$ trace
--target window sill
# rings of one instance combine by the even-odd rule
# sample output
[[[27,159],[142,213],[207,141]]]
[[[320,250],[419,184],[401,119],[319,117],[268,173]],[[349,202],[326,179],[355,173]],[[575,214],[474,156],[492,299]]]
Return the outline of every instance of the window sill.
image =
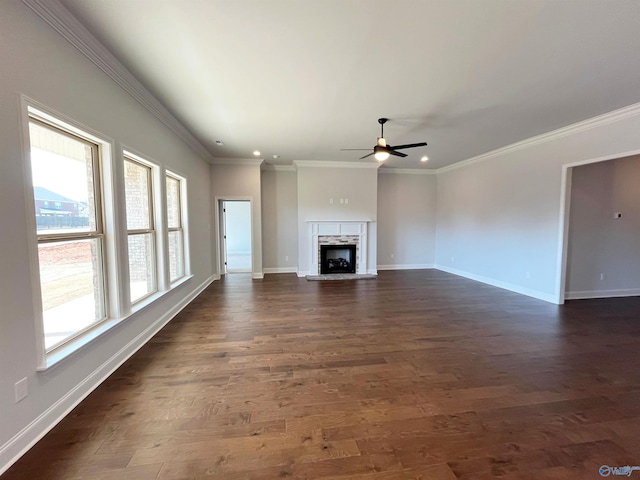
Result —
[[[78,337],[45,354],[44,359],[44,365],[38,366],[37,371],[41,372],[45,372],[58,365],[108,331],[132,317],[137,315],[151,305],[163,297],[191,279],[194,275],[186,275],[170,285],[169,289],[161,292],[157,292],[145,298],[132,306],[130,313],[121,318],[114,318],[108,319],[102,322]]]

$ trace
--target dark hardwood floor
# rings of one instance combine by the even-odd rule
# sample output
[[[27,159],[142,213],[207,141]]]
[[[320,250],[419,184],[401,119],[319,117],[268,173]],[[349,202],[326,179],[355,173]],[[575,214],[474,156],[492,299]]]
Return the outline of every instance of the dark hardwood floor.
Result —
[[[437,271],[381,272],[375,280],[310,282],[292,275],[269,275],[259,282],[240,274],[213,284],[2,476],[2,480],[25,479],[280,479],[473,479],[599,479],[599,466],[640,465],[640,297],[575,301],[560,307]]]

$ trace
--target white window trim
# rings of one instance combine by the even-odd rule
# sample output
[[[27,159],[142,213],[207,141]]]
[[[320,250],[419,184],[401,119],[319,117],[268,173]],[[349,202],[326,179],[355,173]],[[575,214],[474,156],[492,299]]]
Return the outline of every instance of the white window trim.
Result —
[[[117,225],[113,218],[116,212],[113,191],[113,161],[112,154],[114,141],[88,127],[21,94],[20,99],[22,115],[21,129],[23,150],[23,175],[28,227],[27,239],[32,298],[33,317],[35,324],[37,355],[37,367],[39,371],[46,370],[86,344],[105,330],[111,328],[114,318],[118,318],[118,299],[114,298],[114,287],[118,273],[117,251],[113,240],[116,236]],[[31,149],[29,126],[31,118],[36,118],[87,140],[97,145],[100,159],[100,169],[97,178],[101,185],[101,212],[103,224],[104,287],[106,318],[69,340],[47,352],[45,347],[41,284],[39,268],[37,228],[35,214],[35,201],[32,193],[33,189],[30,154]]]
[[[173,287],[182,282],[183,279],[191,277],[190,258],[189,252],[188,229],[187,185],[187,178],[169,170],[165,170],[165,177],[171,177],[179,181],[180,195],[180,229],[169,228],[168,223],[168,215],[167,218],[167,227],[166,229],[167,247],[165,259],[166,263],[166,277],[170,286]],[[183,275],[173,280],[170,279],[168,240],[168,235],[170,231],[175,231],[181,229],[182,233],[183,267]],[[165,208],[168,208],[166,198],[166,191],[165,189],[164,201]],[[165,183],[165,188],[166,190],[166,180]]]
[[[161,251],[158,239],[161,235],[159,235],[158,220],[158,212],[161,204],[158,204],[156,192],[157,188],[157,173],[160,171],[159,166],[128,150],[123,150],[122,155],[123,167],[125,161],[129,161],[140,164],[150,169],[149,179],[150,183],[149,188],[150,216],[151,228],[144,230],[138,230],[132,231],[127,228],[127,242],[130,235],[148,233],[152,233],[153,243],[153,257],[155,289],[142,297],[139,298],[134,301],[129,294],[129,302],[132,311],[137,305],[154,296],[161,290],[159,276],[160,278],[159,259]],[[127,290],[130,295],[130,282],[129,261],[124,266],[127,274],[123,281],[127,283]],[[125,212],[126,210],[126,196],[125,197]],[[126,194],[126,187],[122,190]]]
[[[37,371],[46,372],[90,344],[104,333],[131,317],[135,316],[174,289],[188,282],[191,278],[188,231],[187,181],[185,176],[166,170],[158,163],[150,161],[126,147],[127,155],[152,167],[152,184],[158,188],[152,189],[157,250],[157,291],[132,305],[129,297],[128,246],[124,198],[124,150],[115,158],[115,141],[89,127],[62,114],[24,95],[20,95],[21,115],[21,138],[23,150],[23,178],[28,230],[27,235],[33,318],[36,336]],[[29,121],[32,114],[98,145],[101,165],[102,206],[104,243],[105,290],[107,319],[94,326],[82,334],[47,353],[45,347],[38,251],[38,240],[31,170],[30,151]],[[170,284],[169,279],[165,178],[167,173],[181,180],[181,214],[182,220],[185,275]]]
[[[95,321],[83,328],[76,331],[58,343],[48,348],[45,345],[45,351],[47,355],[64,346],[64,344],[72,342],[78,337],[97,327],[109,318],[106,287],[106,278],[107,272],[105,255],[106,243],[104,228],[104,216],[102,188],[102,175],[100,147],[96,142],[87,139],[85,135],[71,133],[58,122],[54,123],[43,119],[31,110],[29,119],[30,123],[34,123],[44,128],[48,128],[60,135],[69,137],[74,140],[91,146],[92,154],[92,181],[96,206],[95,211],[95,229],[87,232],[77,231],[62,233],[39,233],[36,227],[36,235],[38,246],[38,252],[41,245],[54,244],[59,244],[63,242],[78,242],[84,240],[95,240],[99,252],[98,265],[100,274],[98,292],[102,302],[103,318]],[[61,202],[54,202],[57,208]]]

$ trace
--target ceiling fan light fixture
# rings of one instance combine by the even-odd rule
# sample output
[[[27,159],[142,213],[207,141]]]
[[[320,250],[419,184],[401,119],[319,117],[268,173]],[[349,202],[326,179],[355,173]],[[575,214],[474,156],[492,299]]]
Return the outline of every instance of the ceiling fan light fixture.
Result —
[[[361,157],[360,160],[373,156],[377,160],[380,162],[385,161],[391,155],[403,158],[407,157],[407,154],[398,150],[427,146],[427,142],[422,142],[392,146],[387,144],[384,135],[384,124],[389,120],[386,118],[381,118],[377,120],[381,127],[381,135],[377,138],[377,142],[373,149],[373,151]],[[344,150],[364,150],[362,149],[341,149]],[[426,156],[423,161],[427,160]]]
[[[424,155],[421,159],[421,162],[425,162],[429,160],[429,157],[425,155],[425,157]]]
[[[379,150],[381,151],[377,151],[374,155],[375,159],[382,162],[389,158],[389,154],[387,151]]]

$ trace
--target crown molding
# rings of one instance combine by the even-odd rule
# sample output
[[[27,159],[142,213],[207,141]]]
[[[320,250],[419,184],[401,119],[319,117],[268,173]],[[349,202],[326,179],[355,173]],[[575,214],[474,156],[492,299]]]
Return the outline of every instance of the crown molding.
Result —
[[[636,103],[586,120],[582,121],[539,135],[500,148],[436,170],[437,174],[443,173],[507,154],[576,134],[598,127],[603,126],[640,115],[640,103]]]
[[[201,156],[208,160],[212,158],[211,154],[117,59],[78,20],[57,0],[22,0],[24,4],[40,17],[64,38],[139,103],[179,137],[179,138]]]
[[[260,166],[264,161],[264,159],[254,158],[213,158],[209,163],[216,165],[225,165],[248,166]]]
[[[294,165],[274,165],[263,163],[261,167],[263,171],[276,171],[293,172],[297,171]]]
[[[430,169],[417,169],[395,168],[380,168],[379,171],[380,174],[398,174],[421,175],[436,175],[438,170]]]
[[[292,163],[297,168],[313,167],[316,168],[342,168],[377,169],[382,165],[379,163],[373,163],[351,162],[327,161],[301,160],[297,160]]]

